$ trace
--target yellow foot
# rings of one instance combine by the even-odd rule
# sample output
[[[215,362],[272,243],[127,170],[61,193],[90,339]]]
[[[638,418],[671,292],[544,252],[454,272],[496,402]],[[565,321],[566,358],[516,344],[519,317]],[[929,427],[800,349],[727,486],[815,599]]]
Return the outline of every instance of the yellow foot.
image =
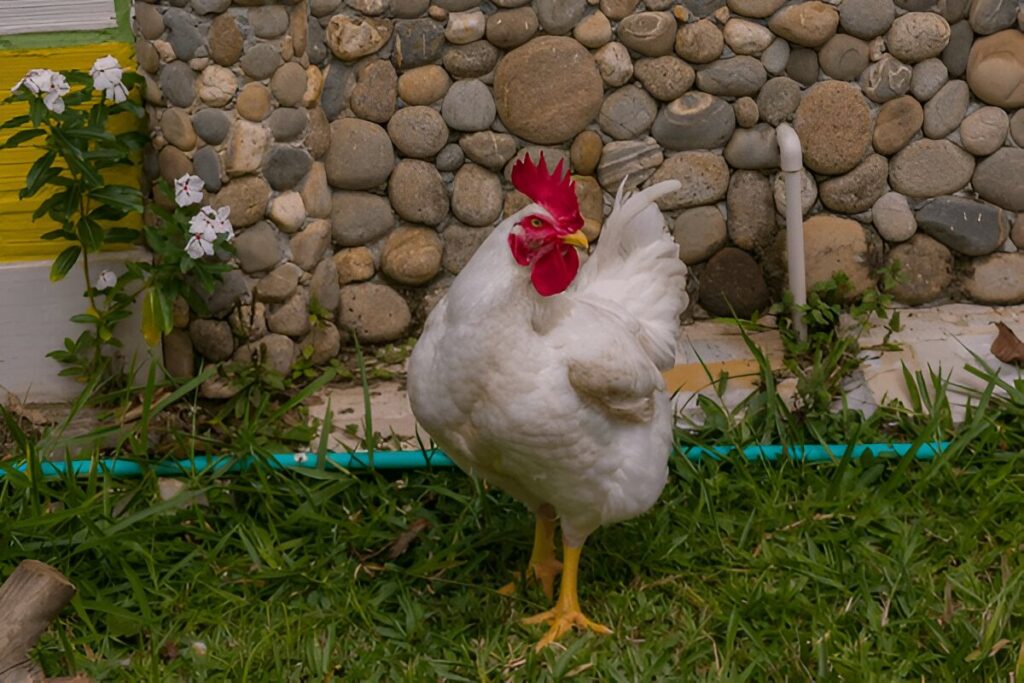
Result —
[[[546,597],[551,600],[554,594],[554,586],[555,578],[562,572],[562,563],[552,557],[546,559],[532,562],[528,568],[528,576],[531,576],[539,582]]]
[[[556,604],[556,607],[536,615],[522,620],[522,624],[529,625],[547,622],[550,626],[548,631],[535,646],[535,651],[540,651],[557,640],[575,626],[587,630],[603,635],[612,634],[612,629],[588,619],[577,609],[566,609]]]

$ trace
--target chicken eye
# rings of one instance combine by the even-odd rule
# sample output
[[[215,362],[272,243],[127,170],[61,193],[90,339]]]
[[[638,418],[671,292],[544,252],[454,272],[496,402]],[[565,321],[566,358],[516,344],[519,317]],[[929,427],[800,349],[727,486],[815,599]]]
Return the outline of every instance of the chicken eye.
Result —
[[[543,221],[542,221],[538,218],[535,217],[530,220],[530,225],[535,228],[539,228],[543,226]]]

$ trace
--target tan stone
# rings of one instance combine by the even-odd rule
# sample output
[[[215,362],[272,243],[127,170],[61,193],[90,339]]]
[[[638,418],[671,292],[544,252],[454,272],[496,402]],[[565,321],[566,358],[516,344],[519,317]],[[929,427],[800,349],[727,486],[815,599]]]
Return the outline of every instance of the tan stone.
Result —
[[[392,33],[392,24],[386,20],[335,15],[327,26],[326,39],[329,48],[334,55],[344,61],[352,61],[375,52],[386,44]]]
[[[824,81],[814,85],[805,93],[794,117],[794,127],[801,139],[805,164],[815,172],[834,175],[849,171],[860,162],[869,150],[871,139],[871,117],[866,101],[859,88],[851,84],[835,81]]]
[[[1010,109],[1024,106],[1024,32],[1012,29],[1008,29],[976,40],[971,49],[967,67],[966,77],[973,93],[986,103]]]
[[[339,285],[344,286],[350,283],[368,280],[375,274],[376,269],[372,252],[365,246],[339,250],[333,258],[338,275]]]
[[[440,65],[427,65],[412,69],[402,74],[397,81],[398,95],[407,105],[429,105],[443,98],[451,84],[451,80],[447,73]]]
[[[240,120],[235,123],[229,139],[225,164],[227,174],[233,177],[254,173],[260,170],[263,157],[270,144],[271,135],[269,130],[258,124]]]
[[[843,272],[849,278],[850,288],[848,295],[852,297],[875,286],[869,255],[867,239],[864,228],[854,220],[822,214],[813,216],[806,221],[804,231],[807,285],[810,288],[831,278],[834,273]]]
[[[588,130],[582,132],[576,136],[570,150],[571,166],[578,175],[593,175],[600,160],[603,147],[603,142],[600,136],[596,132]]]
[[[389,234],[384,246],[381,259],[381,267],[384,273],[399,283],[410,285],[422,285],[429,281],[441,270],[443,243],[435,231],[427,228],[401,227]]]
[[[241,89],[236,102],[236,110],[240,116],[250,121],[259,122],[267,118],[271,110],[271,97],[270,92],[265,86],[258,82],[250,82]]]
[[[905,147],[921,128],[924,120],[923,107],[910,94],[889,101],[881,107],[877,116],[873,136],[873,143],[875,150],[881,154],[890,155]]]

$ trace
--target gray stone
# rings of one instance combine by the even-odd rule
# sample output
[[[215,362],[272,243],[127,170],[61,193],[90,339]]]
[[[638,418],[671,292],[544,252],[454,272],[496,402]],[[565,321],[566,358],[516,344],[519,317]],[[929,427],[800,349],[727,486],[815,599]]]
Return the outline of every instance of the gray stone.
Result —
[[[914,64],[928,58],[939,56],[950,40],[950,27],[947,21],[938,14],[931,12],[911,12],[896,18],[885,37],[887,48],[894,57],[905,63]]]
[[[1024,149],[1003,147],[990,156],[978,163],[972,179],[973,188],[981,198],[1009,210],[1016,211],[1024,211],[1024,194],[1021,190],[1021,180],[1024,176]]]
[[[248,343],[239,347],[233,357],[234,361],[256,365],[260,365],[267,370],[286,376],[291,372],[295,359],[295,344],[289,337],[279,334],[268,334],[257,341]]]
[[[332,58],[325,75],[320,100],[321,107],[329,119],[336,119],[346,107],[352,90],[356,83],[356,70],[350,65]]]
[[[230,206],[230,219],[235,228],[245,227],[251,225],[263,217],[270,194],[270,187],[263,179],[255,176],[250,176],[233,180],[218,193],[212,203],[215,207]]]
[[[563,35],[569,33],[582,19],[587,6],[586,0],[536,0],[535,8],[540,26],[548,35]]]
[[[443,147],[435,159],[435,165],[440,172],[453,172],[457,170],[461,167],[465,159],[465,155],[462,149],[458,144],[451,143]]]
[[[499,50],[485,40],[481,40],[466,44],[449,46],[444,52],[442,60],[445,69],[456,78],[480,78],[493,71],[498,61],[499,55]]]
[[[810,86],[817,82],[819,74],[819,64],[817,54],[814,50],[803,48],[794,48],[790,52],[785,71],[786,75],[805,86]]]
[[[291,237],[290,246],[292,255],[291,260],[305,271],[312,271],[323,256],[330,243],[331,237],[332,224],[326,220],[316,220],[309,224],[300,232]]]
[[[241,55],[244,41],[242,34],[234,17],[228,14],[222,14],[213,20],[208,31],[208,37],[210,57],[218,64],[222,66],[230,66],[236,63]]]
[[[271,43],[259,43],[245,51],[239,62],[244,73],[253,79],[260,80],[268,78],[282,65],[283,61],[279,48]]]
[[[974,39],[974,34],[973,30],[967,21],[961,21],[951,25],[951,36],[948,44],[941,54],[941,58],[946,66],[950,76],[956,78],[962,77],[966,71],[969,56]]]
[[[192,124],[197,135],[206,142],[212,145],[220,144],[226,138],[230,128],[230,119],[223,111],[216,109],[204,109],[192,114]]]
[[[503,203],[503,194],[500,176],[477,165],[466,164],[456,173],[452,187],[451,211],[458,220],[470,226],[485,226],[493,224],[500,214]]]
[[[395,112],[397,93],[397,75],[389,60],[372,60],[357,70],[357,81],[350,93],[349,106],[354,114],[360,118],[382,124],[386,123]]]
[[[280,191],[294,188],[310,169],[312,162],[312,158],[304,149],[282,145],[274,145],[268,157],[263,172],[265,177],[273,189]]]
[[[205,146],[196,151],[193,157],[193,164],[195,172],[204,182],[206,190],[212,192],[216,192],[220,190],[222,183],[221,179],[222,169],[219,157],[215,149],[210,146]]]
[[[310,283],[310,294],[311,302],[315,302],[319,307],[327,311],[334,312],[338,308],[340,291],[339,286],[339,277],[335,262],[331,257],[320,261],[315,267]]]
[[[311,63],[316,64],[322,64],[327,57],[331,54],[326,43],[326,38],[324,29],[314,17],[310,16],[307,25],[307,37],[308,35],[307,55]]]
[[[845,2],[839,5],[839,22],[845,32],[853,36],[867,40],[886,33],[896,17],[896,8],[891,0],[857,0],[853,2]]]
[[[496,114],[495,101],[488,87],[481,80],[459,80],[450,87],[442,103],[441,114],[448,126],[455,130],[469,132],[485,130],[491,126]]]
[[[441,239],[435,231],[427,228],[402,227],[390,233],[381,252],[381,269],[391,279],[402,284],[415,286],[425,284],[435,277],[441,269],[443,245]]]
[[[249,8],[248,15],[249,23],[258,38],[274,38],[283,34],[288,29],[289,19],[286,9],[280,4]]]
[[[738,18],[730,18],[723,28],[723,35],[726,43],[736,55],[759,55],[772,44],[775,38],[774,34],[766,27],[758,23]]]
[[[597,64],[601,77],[605,84],[612,87],[618,87],[627,83],[633,77],[633,64],[628,49],[622,43],[612,42],[605,45],[594,53],[594,58]]]
[[[741,170],[733,173],[729,181],[727,197],[727,225],[729,238],[734,245],[746,250],[754,250],[768,246],[774,236],[776,230],[775,211],[772,188],[768,178],[756,171]]]
[[[275,139],[280,142],[292,141],[300,137],[305,130],[308,120],[308,115],[305,109],[285,107],[275,110],[270,116],[267,123],[270,130]]]
[[[1002,107],[986,106],[975,111],[966,117],[960,125],[959,130],[961,143],[965,150],[976,156],[986,156],[992,154],[1003,145],[1010,127],[1010,118]],[[1021,117],[1024,121],[1024,110],[1019,110]]]
[[[149,40],[154,40],[160,38],[166,28],[161,13],[154,5],[145,3],[139,3],[136,7],[135,16],[135,20],[139,30],[143,37]]]
[[[674,56],[663,56],[661,57],[637,60],[634,69],[634,76],[652,96],[664,102],[669,102],[682,96],[693,84],[695,80],[695,71],[682,60]]]
[[[279,105],[285,107],[297,106],[301,103],[309,85],[306,71],[298,62],[288,62],[276,70],[271,79],[270,88]]]
[[[277,231],[268,221],[261,221],[252,227],[239,231],[234,241],[236,256],[243,271],[249,273],[265,271],[277,265],[284,257]]]
[[[987,35],[1012,27],[1016,22],[1019,5],[1019,0],[973,0],[970,4],[968,19],[970,25],[976,34]]]
[[[913,71],[910,66],[902,63],[890,55],[885,55],[878,61],[870,65],[861,75],[859,82],[865,94],[868,98],[877,103],[883,103],[900,96],[904,95],[909,91],[912,80]]]
[[[332,200],[331,218],[333,241],[342,247],[354,247],[370,243],[385,235],[394,227],[395,219],[392,209],[386,198],[363,192],[334,192]]]
[[[893,189],[910,197],[925,198],[951,194],[960,190],[969,183],[975,166],[973,157],[948,140],[919,139],[911,143],[892,158],[890,166],[890,183]]]
[[[394,62],[399,69],[404,70],[435,62],[440,56],[441,50],[445,43],[443,25],[439,22],[426,18],[421,19],[401,20],[395,22]]]
[[[775,76],[780,76],[784,73],[789,60],[790,52],[791,51],[788,42],[780,38],[776,38],[772,43],[761,55],[761,61],[768,74]]]
[[[729,183],[729,170],[724,158],[706,151],[684,151],[669,156],[652,176],[651,184],[671,179],[679,180],[681,188],[658,199],[658,204],[662,211],[687,208],[716,202],[725,197]]]
[[[939,242],[923,234],[917,234],[904,244],[898,245],[889,251],[886,260],[888,264],[898,263],[899,267],[897,284],[891,291],[896,300],[907,305],[921,305],[939,298],[952,281],[954,260],[950,251]]]
[[[381,343],[394,341],[402,337],[411,322],[411,314],[407,303],[398,292],[385,285],[374,283],[361,283],[342,287],[338,312],[338,325],[341,329],[354,332],[360,341],[366,343]]]
[[[906,241],[914,235],[917,229],[916,220],[906,197],[896,192],[887,192],[877,199],[871,209],[873,223],[879,234],[885,241],[893,243]]]
[[[658,110],[657,103],[642,88],[632,85],[623,87],[607,96],[602,105],[598,118],[598,122],[604,132],[611,137],[618,140],[630,139],[646,134],[650,129]]]
[[[605,190],[613,193],[617,191],[621,182],[626,179],[625,189],[630,192],[649,178],[662,163],[664,159],[662,149],[654,138],[647,137],[640,140],[616,141],[604,145],[597,171],[598,181]]]
[[[165,12],[163,17],[168,33],[167,38],[174,50],[175,55],[184,62],[203,55],[199,53],[201,48],[205,49],[204,41],[196,26],[195,18],[188,12],[175,8],[168,8]]]
[[[800,199],[802,215],[807,216],[817,200],[818,194],[817,184],[812,174],[805,167],[800,173],[801,184]],[[781,216],[785,216],[787,205],[785,175],[780,173],[776,175],[773,189],[776,211]]]
[[[388,124],[388,133],[394,145],[403,156],[417,158],[432,158],[443,148],[448,139],[449,131],[441,115],[431,107],[423,106],[413,106],[404,108],[395,113]]]
[[[214,362],[218,362],[229,359],[234,351],[234,338],[230,326],[226,321],[197,319],[192,321],[189,327],[189,335],[195,349],[206,358]]]
[[[187,108],[191,106],[195,98],[196,93],[195,86],[195,72],[184,62],[176,61],[165,65],[160,72],[159,79],[159,86],[164,96],[172,104],[179,107]]]
[[[723,146],[732,135],[735,128],[735,115],[731,106],[723,100],[703,92],[691,91],[663,107],[657,116],[651,130],[653,136],[663,146],[672,150],[682,151],[690,149],[708,149]]]
[[[760,266],[749,254],[733,247],[728,247],[721,250],[711,257],[700,276],[700,289],[699,302],[711,315],[720,316],[750,318],[755,314],[766,309],[770,304],[769,292]]]
[[[1002,244],[1009,233],[1009,218],[1004,211],[992,205],[964,198],[947,196],[931,200],[916,211],[915,216],[920,229],[949,248],[968,256],[982,256],[996,251]]]
[[[423,161],[408,159],[403,159],[396,165],[388,184],[388,195],[397,214],[402,218],[413,223],[434,226],[439,225],[448,213],[449,203],[447,191],[438,171],[433,165]]]
[[[522,45],[532,38],[538,29],[539,23],[537,16],[533,9],[528,6],[516,9],[496,12],[488,17],[486,25],[486,37],[488,42],[502,49],[510,50]]]
[[[442,267],[451,274],[458,274],[465,266],[479,247],[491,232],[489,228],[473,228],[456,224],[452,224],[447,227],[442,235],[444,242],[444,248],[442,260]]]
[[[175,329],[164,336],[163,341],[164,364],[168,374],[172,377],[183,379],[194,377],[194,356],[192,343],[188,334],[181,330]]]
[[[493,171],[500,171],[505,165],[516,153],[517,148],[515,139],[511,135],[486,131],[461,136],[458,145],[469,159]],[[458,166],[462,164],[461,159]]]
[[[222,317],[238,304],[241,299],[249,294],[249,288],[247,279],[243,273],[237,270],[229,270],[222,277],[220,282],[216,284],[212,293],[200,287],[195,288],[210,315],[214,317]]]
[[[926,102],[936,95],[939,91],[948,81],[948,71],[944,63],[939,58],[930,58],[920,62],[914,66],[911,80],[910,93],[921,102]]]
[[[787,77],[778,77],[768,80],[757,95],[757,105],[761,119],[774,126],[791,119],[795,113],[801,101],[802,90],[799,83]]]
[[[819,188],[819,195],[824,206],[836,212],[852,214],[860,213],[869,210],[885,191],[888,171],[888,164],[886,158],[877,154],[871,154],[851,171],[843,175],[824,181]]]
[[[710,94],[730,97],[755,96],[767,80],[767,73],[760,61],[751,56],[738,56],[715,61],[696,72],[696,82],[699,89]]]
[[[385,130],[376,124],[355,119],[340,119],[330,125],[330,145],[324,161],[330,184],[340,189],[369,189],[379,186],[387,180],[395,163],[395,159],[392,144]]]
[[[1000,253],[973,261],[973,272],[964,281],[965,290],[971,298],[980,303],[999,305],[1009,305],[1018,304],[1024,301],[1024,251],[1015,254]]]
[[[303,354],[309,353],[309,361],[317,365],[325,363],[338,355],[341,347],[341,338],[340,333],[335,325],[329,322],[313,325],[308,335],[302,341]],[[308,353],[305,349],[309,349]]]
[[[620,22],[617,29],[618,40],[628,48],[647,57],[656,57],[671,54],[675,40],[676,30],[676,20],[670,12],[641,12],[624,18]]]
[[[679,247],[679,257],[689,266],[705,261],[725,246],[728,237],[726,223],[719,209],[714,206],[702,206],[683,211],[675,219],[672,230],[673,236]]]
[[[821,49],[819,53],[819,61],[821,70],[828,76],[839,80],[852,81],[857,79],[869,63],[869,51],[867,43],[857,38],[844,34],[836,34]]]
[[[748,129],[736,129],[724,150],[724,158],[734,169],[770,169],[779,167],[779,148],[774,127],[766,124],[760,124]]]
[[[220,14],[226,11],[230,6],[232,0],[191,0],[191,6],[193,11],[197,14],[201,15],[216,14]],[[145,3],[139,3],[138,7],[140,7]]]
[[[139,39],[135,43],[135,48],[136,56],[139,66],[148,74],[143,74],[149,81],[149,75],[158,73],[160,65],[160,56],[151,42]],[[149,87],[147,83],[146,87],[147,91]]]
[[[256,286],[255,293],[256,298],[260,301],[272,303],[280,303],[290,298],[298,286],[299,280],[303,272],[299,267],[292,263],[284,263],[277,267],[260,279]]]
[[[744,128],[750,128],[757,124],[760,114],[755,100],[750,97],[743,97],[738,99],[733,103],[733,107],[736,118],[737,124]]]
[[[600,0],[599,4],[601,12],[606,15],[609,19],[615,20],[619,20],[624,18],[633,12],[638,4],[638,0]]]
[[[956,130],[966,113],[970,100],[970,91],[965,81],[955,80],[947,83],[938,92],[924,107],[924,116],[923,131],[926,136],[937,139],[942,138]]]
[[[755,18],[767,18],[785,4],[785,0],[728,0],[727,4],[729,9],[734,12],[743,16]]]

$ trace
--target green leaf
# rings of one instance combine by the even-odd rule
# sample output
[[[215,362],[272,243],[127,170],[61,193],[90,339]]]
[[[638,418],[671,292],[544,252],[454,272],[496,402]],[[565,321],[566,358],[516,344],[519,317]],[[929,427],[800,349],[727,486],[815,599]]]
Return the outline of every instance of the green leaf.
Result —
[[[90,197],[111,206],[128,211],[140,212],[144,209],[141,191],[137,188],[126,185],[107,185],[90,192]]]
[[[147,291],[143,301],[142,316],[142,331],[145,341],[152,347],[160,341],[161,334],[170,332],[173,326],[172,311],[163,293],[157,287],[152,287]]]
[[[63,229],[55,229],[57,230],[50,231],[40,236],[40,240],[49,241],[68,237],[67,234]]]
[[[139,239],[141,232],[133,228],[116,227],[108,230],[106,236],[106,242],[111,243],[118,243],[127,244],[136,243]]]
[[[31,197],[39,191],[45,181],[47,171],[52,170],[52,165],[56,158],[56,153],[51,150],[46,153],[34,162],[29,171],[26,177],[26,187],[18,194],[22,198]]]
[[[19,131],[12,136],[0,146],[0,149],[14,148],[28,141],[36,138],[45,135],[47,131],[40,129],[31,129]]]
[[[5,129],[22,127],[30,122],[30,118],[27,114],[9,119],[0,125],[0,130]]]
[[[65,277],[68,272],[76,263],[81,253],[81,247],[77,246],[71,246],[62,251],[56,258],[51,268],[50,279],[53,283],[59,281]]]
[[[104,233],[102,227],[95,221],[86,216],[78,220],[77,229],[78,235],[87,252],[93,252],[99,250],[103,243],[104,239]]]

